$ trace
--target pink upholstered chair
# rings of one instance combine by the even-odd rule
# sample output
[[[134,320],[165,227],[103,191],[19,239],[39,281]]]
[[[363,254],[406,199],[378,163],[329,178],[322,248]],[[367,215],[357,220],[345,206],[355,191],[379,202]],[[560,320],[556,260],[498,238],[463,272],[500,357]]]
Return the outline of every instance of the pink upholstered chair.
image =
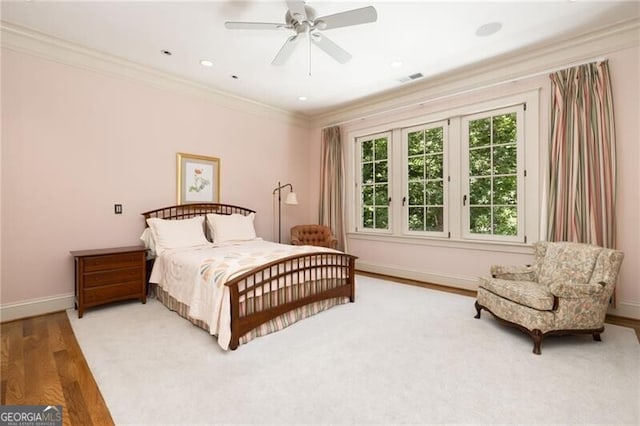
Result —
[[[311,224],[313,225],[298,225],[291,228],[291,245],[308,245],[319,246],[336,249],[337,248],[338,240],[334,237],[330,228],[323,225]]]

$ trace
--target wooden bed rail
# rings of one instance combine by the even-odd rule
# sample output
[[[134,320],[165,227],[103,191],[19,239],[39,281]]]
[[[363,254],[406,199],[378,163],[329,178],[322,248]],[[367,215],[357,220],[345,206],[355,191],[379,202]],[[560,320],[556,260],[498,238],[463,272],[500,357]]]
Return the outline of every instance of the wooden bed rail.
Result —
[[[256,211],[246,208],[228,204],[210,203],[194,203],[192,204],[186,204],[170,206],[142,213],[145,219],[152,218],[170,219],[173,220],[186,219],[198,216],[202,216],[211,213],[230,215],[231,214],[237,214],[248,215]]]
[[[319,301],[333,298],[348,297],[351,302],[355,302],[355,283],[354,274],[356,257],[343,253],[323,251],[296,255],[274,261],[249,271],[232,279],[225,284],[230,291],[231,311],[231,339],[229,347],[233,350],[238,348],[240,337],[264,323],[292,310]]]

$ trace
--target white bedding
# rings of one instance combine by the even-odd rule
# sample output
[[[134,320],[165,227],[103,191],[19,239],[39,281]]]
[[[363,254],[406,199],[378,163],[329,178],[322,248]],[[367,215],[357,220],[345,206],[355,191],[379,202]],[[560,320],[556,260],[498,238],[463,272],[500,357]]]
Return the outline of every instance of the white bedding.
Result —
[[[201,245],[196,247],[164,250],[156,259],[150,279],[151,283],[157,284],[172,297],[189,307],[189,317],[209,323],[209,333],[218,336],[218,343],[224,350],[228,349],[231,336],[230,296],[228,288],[223,284],[233,277],[263,264],[292,255],[321,251],[336,251],[322,247],[285,245],[266,241],[258,238],[254,240]]]

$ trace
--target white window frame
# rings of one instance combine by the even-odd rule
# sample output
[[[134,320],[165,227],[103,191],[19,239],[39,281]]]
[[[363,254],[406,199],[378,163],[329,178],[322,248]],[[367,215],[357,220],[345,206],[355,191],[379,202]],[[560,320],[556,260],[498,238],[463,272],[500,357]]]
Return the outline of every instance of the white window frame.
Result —
[[[449,155],[448,151],[449,141],[449,131],[448,120],[437,121],[401,129],[402,135],[402,181],[403,187],[402,210],[403,221],[402,230],[403,234],[411,236],[427,236],[431,237],[448,238],[449,234],[449,178],[448,161]],[[416,131],[433,129],[441,127],[443,130],[443,162],[442,166],[443,184],[443,231],[417,231],[409,229],[409,213],[408,202],[409,198],[408,165],[408,134]]]
[[[367,119],[355,121],[353,126],[345,126],[347,144],[345,148],[347,185],[347,235],[348,239],[462,248],[489,250],[524,250],[527,244],[540,238],[540,228],[545,215],[541,213],[540,201],[545,183],[541,178],[546,165],[540,163],[539,152],[544,149],[546,141],[540,140],[540,132],[546,129],[540,124],[539,87],[523,92],[510,94],[497,98],[466,105],[460,105],[426,114],[418,107],[413,116],[407,112],[404,119],[386,120],[377,113],[374,123],[367,123]],[[461,117],[511,106],[525,103],[524,120],[524,154],[519,160],[524,162],[526,176],[524,180],[524,242],[466,238],[464,234],[464,213],[462,207],[462,169],[463,158]],[[447,238],[424,235],[409,235],[403,232],[404,227],[401,200],[406,191],[402,183],[402,129],[449,119],[448,169],[449,173],[448,190],[448,212],[449,234]],[[390,213],[390,230],[386,232],[373,232],[359,227],[360,195],[356,185],[358,173],[358,156],[355,142],[358,137],[390,132],[389,174],[392,202]]]
[[[525,178],[524,157],[524,126],[525,122],[524,113],[524,103],[513,106],[471,114],[461,117],[461,154],[462,159],[461,168],[461,186],[463,197],[466,201],[462,208],[462,234],[464,239],[488,241],[525,242],[525,230],[526,216],[525,212],[526,194],[524,182]],[[516,236],[508,236],[489,234],[479,234],[470,232],[470,195],[469,180],[470,176],[469,153],[469,122],[474,120],[507,114],[516,112],[517,126],[516,136],[517,180],[517,192],[518,196],[517,209],[518,224]]]
[[[355,140],[355,156],[357,164],[355,180],[356,212],[357,217],[356,228],[357,232],[361,232],[379,234],[391,234],[393,227],[393,212],[390,204],[388,207],[388,214],[387,229],[366,228],[363,226],[362,201],[362,193],[361,170],[362,168],[360,155],[362,142],[382,138],[387,138],[387,176],[388,198],[393,192],[393,174],[392,143],[392,131],[385,131],[357,137]]]

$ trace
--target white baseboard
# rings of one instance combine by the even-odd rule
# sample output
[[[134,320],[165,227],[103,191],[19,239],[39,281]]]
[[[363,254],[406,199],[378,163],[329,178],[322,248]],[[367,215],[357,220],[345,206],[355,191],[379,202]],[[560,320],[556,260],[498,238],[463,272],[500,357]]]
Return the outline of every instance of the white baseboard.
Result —
[[[438,274],[387,266],[378,265],[357,261],[356,264],[356,269],[361,271],[381,274],[395,277],[421,281],[451,287],[460,288],[468,290],[476,291],[478,286],[477,283],[477,277],[459,276],[446,274]]]
[[[421,271],[409,270],[402,268],[378,265],[357,261],[357,269],[366,272],[376,273],[395,277],[416,280],[440,285],[468,290],[477,291],[478,286],[476,277],[460,276],[440,274],[435,274]],[[640,320],[640,304],[622,300],[618,300],[616,309],[609,308],[608,313],[616,316]]]
[[[609,308],[607,313],[615,316],[634,319],[640,320],[640,304],[637,303],[618,300],[617,303],[617,308]]]
[[[75,300],[74,293],[66,294],[29,300],[15,303],[5,304],[0,306],[0,322],[4,322],[24,318],[65,310],[74,307]]]

